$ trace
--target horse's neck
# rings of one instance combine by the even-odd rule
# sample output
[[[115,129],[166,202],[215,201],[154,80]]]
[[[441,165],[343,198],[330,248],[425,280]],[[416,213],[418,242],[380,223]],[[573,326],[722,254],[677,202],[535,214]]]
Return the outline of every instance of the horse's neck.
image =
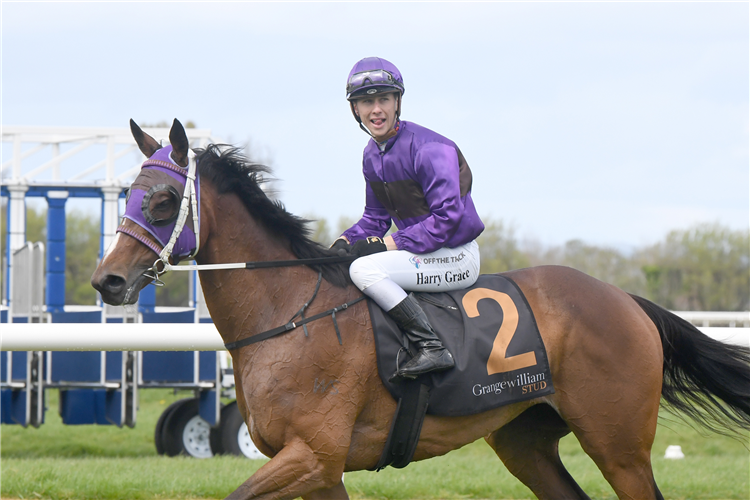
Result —
[[[200,271],[200,278],[207,305],[217,328],[227,343],[286,323],[313,292],[317,276],[314,271],[304,266],[295,267],[249,270],[238,269],[234,270]],[[200,264],[211,264],[294,259],[293,254],[284,240],[271,234],[262,224],[251,217],[238,197],[232,194],[217,196],[207,185],[202,194],[201,219],[201,231],[205,239],[196,260]],[[209,196],[209,190],[211,203],[203,203]]]

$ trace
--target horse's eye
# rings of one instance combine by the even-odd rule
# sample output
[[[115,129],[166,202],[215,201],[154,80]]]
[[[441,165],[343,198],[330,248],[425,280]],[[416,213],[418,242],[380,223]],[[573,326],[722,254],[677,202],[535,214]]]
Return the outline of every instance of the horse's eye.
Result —
[[[144,197],[142,204],[142,210],[147,222],[155,226],[165,226],[174,222],[178,216],[181,197],[173,186],[166,184],[160,184],[151,187]]]

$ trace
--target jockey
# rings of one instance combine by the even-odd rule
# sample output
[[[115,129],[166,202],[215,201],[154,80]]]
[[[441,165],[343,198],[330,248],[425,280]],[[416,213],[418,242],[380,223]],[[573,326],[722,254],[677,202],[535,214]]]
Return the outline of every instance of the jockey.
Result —
[[[454,366],[453,357],[443,345],[414,296],[404,291],[442,292],[469,287],[478,279],[480,258],[476,239],[484,229],[471,197],[472,174],[462,154],[454,142],[417,124],[400,120],[401,104],[404,88],[402,76],[393,64],[381,58],[369,57],[357,62],[347,78],[347,97],[353,114],[360,127],[372,138],[364,149],[363,172],[366,183],[366,202],[362,218],[338,238],[331,246],[360,256],[350,267],[351,280],[366,295],[371,298],[393,318],[410,342],[418,347],[418,353],[389,379],[394,382],[432,372],[448,370]],[[393,222],[398,230],[385,237]]]

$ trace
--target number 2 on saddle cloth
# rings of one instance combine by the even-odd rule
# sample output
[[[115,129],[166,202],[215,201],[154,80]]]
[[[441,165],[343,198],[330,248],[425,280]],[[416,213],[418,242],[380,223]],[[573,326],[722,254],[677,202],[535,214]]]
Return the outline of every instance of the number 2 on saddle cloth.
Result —
[[[511,279],[497,275],[482,275],[471,288],[436,294],[416,294],[431,323],[438,326],[437,333],[456,361],[456,367],[447,371],[423,376],[418,381],[431,387],[427,414],[449,416],[471,415],[497,407],[554,393],[546,352],[532,312],[523,294]],[[397,327],[377,305],[368,300],[375,336],[379,371],[383,382],[396,400],[404,396],[404,387],[399,384],[390,384],[387,379],[395,368],[395,361],[402,347],[402,337]]]
[[[514,356],[506,357],[507,349],[517,329],[519,321],[518,310],[510,296],[505,293],[485,288],[474,288],[463,297],[462,304],[466,315],[470,318],[479,317],[478,304],[481,299],[488,298],[498,302],[503,312],[503,320],[494,340],[487,364],[487,371],[488,375],[518,370],[536,365],[536,355],[533,351],[520,354]]]

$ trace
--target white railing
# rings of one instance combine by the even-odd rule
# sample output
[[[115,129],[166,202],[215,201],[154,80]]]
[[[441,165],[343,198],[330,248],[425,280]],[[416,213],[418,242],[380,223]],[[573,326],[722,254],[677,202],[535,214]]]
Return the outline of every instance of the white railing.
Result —
[[[225,349],[221,338],[213,323],[180,323],[176,324],[154,323],[123,324],[119,323],[80,323],[76,324],[56,323],[5,323],[0,326],[0,350],[5,351],[166,351],[219,350]],[[738,345],[750,346],[750,328],[740,328],[698,327],[702,332],[717,340]]]
[[[714,326],[722,326],[735,327],[739,326],[750,327],[750,311],[734,312],[689,311],[673,311],[675,314],[697,326],[707,327]]]
[[[214,351],[225,349],[221,338],[213,323],[180,323],[176,324],[158,323],[19,323],[5,323],[0,325],[0,350],[5,351],[196,351]]]

